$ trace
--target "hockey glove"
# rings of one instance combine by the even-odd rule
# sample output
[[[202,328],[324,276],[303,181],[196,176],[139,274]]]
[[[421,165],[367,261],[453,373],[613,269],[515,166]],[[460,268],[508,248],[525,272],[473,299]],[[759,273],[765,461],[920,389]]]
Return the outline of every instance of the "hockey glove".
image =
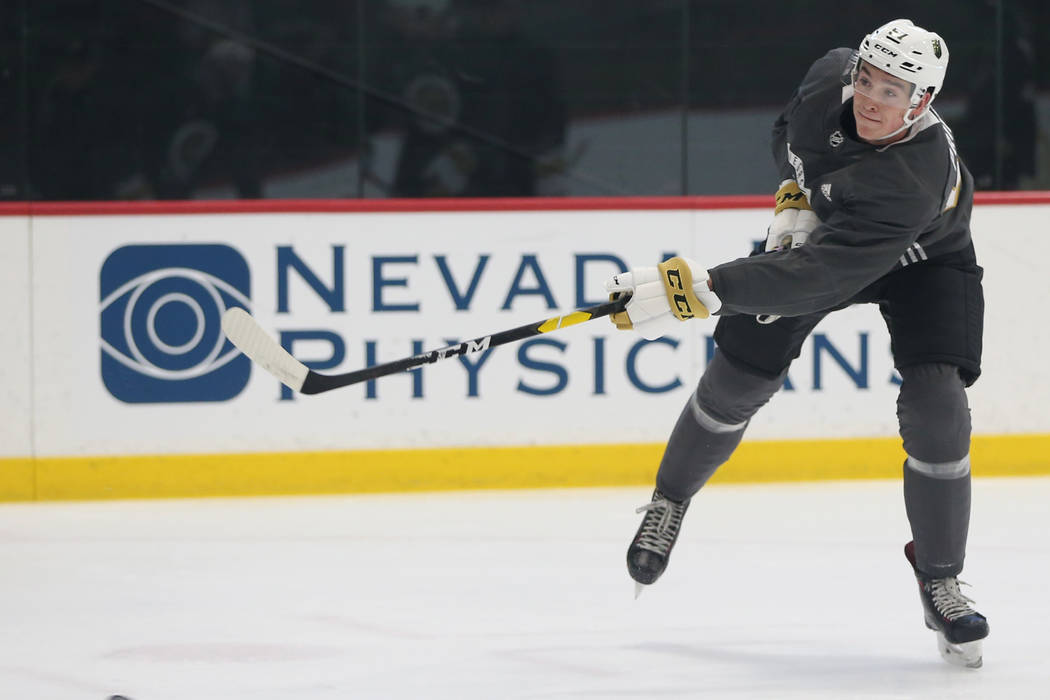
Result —
[[[604,284],[612,301],[625,294],[632,295],[624,311],[611,315],[611,320],[619,330],[634,330],[648,340],[653,340],[678,329],[678,323],[695,317],[704,318],[719,311],[722,302],[708,286],[709,275],[706,270],[688,258],[674,257],[654,267],[636,268],[613,277]]]
[[[776,194],[776,207],[773,221],[768,229],[765,247],[766,252],[795,248],[804,244],[812,230],[819,224],[819,220],[811,208],[805,194],[799,187],[796,181],[788,179],[782,182]]]

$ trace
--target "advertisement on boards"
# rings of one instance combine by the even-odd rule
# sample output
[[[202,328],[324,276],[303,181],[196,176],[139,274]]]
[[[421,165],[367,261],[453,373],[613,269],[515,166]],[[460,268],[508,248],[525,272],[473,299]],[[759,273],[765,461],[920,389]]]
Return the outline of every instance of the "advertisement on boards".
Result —
[[[708,266],[749,253],[769,221],[765,210],[383,212],[39,217],[34,223],[32,256],[34,435],[39,455],[208,453],[663,442],[713,351],[714,319],[685,322],[680,333],[648,342],[601,319],[315,396],[296,395],[238,353],[222,334],[218,323],[225,308],[241,305],[290,353],[316,371],[334,373],[355,370],[537,321],[604,301],[603,280],[627,268],[683,254]],[[896,434],[895,400],[900,380],[893,368],[888,335],[877,307],[868,305],[837,312],[820,324],[806,343],[784,386],[748,429],[751,439],[889,437]],[[990,314],[996,310],[1001,266],[985,280]],[[1028,427],[992,414],[990,433]],[[983,377],[977,386],[997,409],[1005,400]],[[998,252],[978,248],[987,269]],[[989,333],[987,348],[997,349],[997,334]],[[1030,216],[998,208],[999,216]]]

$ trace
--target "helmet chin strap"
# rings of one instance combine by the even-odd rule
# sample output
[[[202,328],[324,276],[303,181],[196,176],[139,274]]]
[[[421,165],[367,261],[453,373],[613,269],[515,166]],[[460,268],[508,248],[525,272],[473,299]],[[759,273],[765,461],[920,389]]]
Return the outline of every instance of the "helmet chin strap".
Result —
[[[878,141],[881,142],[891,138],[908,129],[917,121],[918,117],[911,119],[909,119],[906,114],[903,119],[903,123],[900,127],[888,134],[879,138]]]

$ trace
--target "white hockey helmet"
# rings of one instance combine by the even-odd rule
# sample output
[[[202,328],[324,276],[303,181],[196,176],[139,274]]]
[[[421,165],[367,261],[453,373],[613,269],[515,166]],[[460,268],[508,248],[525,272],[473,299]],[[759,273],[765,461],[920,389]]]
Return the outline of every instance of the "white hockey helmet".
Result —
[[[927,93],[931,93],[931,101],[940,90],[944,82],[949,56],[946,44],[939,35],[917,26],[907,19],[897,19],[885,24],[864,37],[859,48],[859,58],[873,66],[914,85],[910,99],[910,109],[916,108]],[[910,119],[905,119],[909,124],[920,116],[915,115]],[[855,81],[857,68],[855,66],[853,75]]]

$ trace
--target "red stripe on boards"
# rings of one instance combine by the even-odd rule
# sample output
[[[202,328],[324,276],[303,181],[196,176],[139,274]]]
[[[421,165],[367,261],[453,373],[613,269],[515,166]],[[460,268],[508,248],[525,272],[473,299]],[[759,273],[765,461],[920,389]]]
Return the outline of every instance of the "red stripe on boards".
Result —
[[[488,198],[408,199],[294,199],[65,202],[0,202],[0,216],[187,215],[214,214],[273,214],[294,213],[471,212],[514,211],[703,210],[773,208],[773,195],[726,195],[719,196],[643,197]],[[1050,191],[1023,191],[1019,192],[977,192],[974,202],[979,205],[1035,205],[1050,204]]]

